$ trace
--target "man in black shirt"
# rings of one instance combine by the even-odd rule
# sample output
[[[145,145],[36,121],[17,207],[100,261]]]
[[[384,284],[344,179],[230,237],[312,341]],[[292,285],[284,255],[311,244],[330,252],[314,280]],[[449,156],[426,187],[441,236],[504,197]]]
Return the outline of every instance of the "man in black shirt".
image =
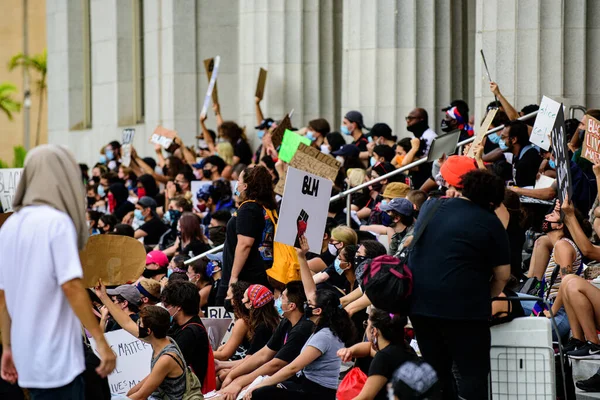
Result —
[[[363,134],[362,129],[369,129],[364,125],[362,114],[358,111],[348,111],[344,117],[342,126],[341,127],[341,132],[346,135],[352,136],[353,140],[352,144],[356,145],[360,151],[360,159],[365,161],[369,159],[369,153],[367,147],[369,142],[366,136]]]
[[[537,178],[537,175],[542,159],[538,151],[534,146],[530,144],[527,126],[524,122],[516,120],[508,123],[501,133],[499,145],[503,151],[509,151],[513,154],[512,167],[514,184],[519,187],[534,186]]]
[[[135,231],[134,236],[135,239],[144,238],[144,245],[154,245],[158,244],[161,237],[168,229],[168,226],[163,223],[158,217],[156,213],[157,204],[155,200],[149,197],[142,197],[135,206],[134,216],[136,220],[143,224]]]
[[[242,363],[230,371],[222,386],[220,393],[233,395],[235,399],[242,389],[253,382],[260,375],[272,375],[290,363],[299,355],[302,348],[314,330],[314,324],[309,320],[304,318],[303,309],[306,298],[301,281],[291,281],[286,285],[286,289],[281,293],[281,306],[284,318],[278,326],[266,346],[256,353],[245,358]]]

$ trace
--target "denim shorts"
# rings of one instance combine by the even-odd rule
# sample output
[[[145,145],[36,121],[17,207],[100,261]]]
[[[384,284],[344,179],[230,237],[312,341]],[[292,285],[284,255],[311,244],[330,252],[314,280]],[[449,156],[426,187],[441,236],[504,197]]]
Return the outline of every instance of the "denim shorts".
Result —
[[[554,317],[554,319],[556,324],[561,338],[566,338],[570,331],[570,326],[565,309],[562,306]],[[520,301],[525,314],[525,316],[531,316],[534,307],[537,301]],[[556,342],[558,339],[555,331],[553,326],[552,328],[552,340]],[[516,293],[520,297],[529,296],[521,293]]]

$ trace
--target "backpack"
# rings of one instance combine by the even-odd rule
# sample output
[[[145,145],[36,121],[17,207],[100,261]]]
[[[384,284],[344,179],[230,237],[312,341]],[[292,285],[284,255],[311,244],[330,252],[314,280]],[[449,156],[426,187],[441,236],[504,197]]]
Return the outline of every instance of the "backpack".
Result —
[[[210,344],[210,340],[208,340],[208,347],[207,368],[205,376],[201,386],[201,393],[206,394],[216,389],[216,374],[214,361],[214,357],[212,348]],[[191,323],[186,325],[184,329],[192,325],[198,326],[204,330],[207,334],[208,339],[208,334],[204,326],[200,324],[196,323]],[[199,380],[195,374],[193,374],[197,382],[199,383]],[[202,397],[198,398],[202,400]]]
[[[201,386],[198,378],[193,372],[190,367],[187,366],[185,360],[178,355],[182,354],[180,349],[176,342],[174,340],[170,341],[175,345],[179,353],[179,354],[175,355],[168,353],[164,353],[174,359],[184,372],[186,375],[186,389],[183,395],[182,400],[202,400],[204,399],[203,395],[201,391]],[[168,399],[167,395],[162,396],[166,399]]]

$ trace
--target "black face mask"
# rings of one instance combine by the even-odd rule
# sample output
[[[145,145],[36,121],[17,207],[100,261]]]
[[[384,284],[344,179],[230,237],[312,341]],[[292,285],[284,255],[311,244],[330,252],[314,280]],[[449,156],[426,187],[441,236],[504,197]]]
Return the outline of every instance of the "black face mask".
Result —
[[[165,166],[161,169],[163,170],[163,174],[164,176],[168,176],[168,174],[169,168],[166,166]]]
[[[443,119],[441,122],[440,127],[443,132],[450,132],[454,130],[449,124],[447,120]]]
[[[95,197],[91,196],[87,196],[87,200],[88,208],[92,208],[96,201]]]
[[[225,299],[224,302],[224,306],[225,310],[229,313],[233,313],[234,312],[232,303],[231,299]]]
[[[364,262],[367,258],[364,256],[356,255],[354,264],[358,266]]]
[[[383,186],[384,185],[380,182],[376,182],[371,185],[371,190],[378,192],[380,192],[382,190]]]
[[[548,233],[556,230],[560,230],[552,227],[552,223],[560,224],[562,221],[553,222],[546,220],[542,221],[541,230],[544,233]]]
[[[144,327],[138,326],[138,332],[139,330],[138,337],[140,339],[148,337],[150,334],[149,330],[148,329]]]
[[[407,130],[412,133],[413,133],[416,138],[421,138],[424,132],[428,129],[428,124],[424,121],[422,120],[410,126],[407,126]]]
[[[168,271],[167,268],[158,268],[160,269],[152,270],[148,269],[144,269],[142,276],[145,278],[150,279],[157,275],[162,274],[167,274]]]
[[[314,314],[315,307],[313,307],[306,305],[304,309],[304,316],[307,318],[311,318]]]
[[[210,180],[212,177],[212,173],[211,169],[202,169],[203,174],[204,178]]]

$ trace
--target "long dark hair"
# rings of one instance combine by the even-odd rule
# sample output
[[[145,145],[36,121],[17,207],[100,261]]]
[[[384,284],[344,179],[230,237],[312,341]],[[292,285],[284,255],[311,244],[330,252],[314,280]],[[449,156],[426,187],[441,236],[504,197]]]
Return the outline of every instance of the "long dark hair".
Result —
[[[238,141],[240,139],[247,141],[245,134],[243,129],[238,126],[236,122],[230,121],[225,121],[220,127],[220,132],[222,137],[227,140],[234,146]]]
[[[407,317],[399,315],[394,315],[379,309],[373,307],[368,318],[374,328],[378,329],[383,337],[391,343],[394,344],[405,344],[405,339],[404,328],[407,323]]]
[[[274,306],[274,302],[272,299],[270,302],[259,308],[251,308],[249,312],[249,321],[248,319],[249,334],[252,338],[254,336],[257,327],[262,324],[266,325],[269,329],[273,332],[279,323],[280,319],[276,309]]]
[[[243,181],[247,186],[246,190],[242,193],[242,201],[252,200],[265,207],[272,210],[277,208],[273,186],[272,177],[266,167],[258,165],[251,168],[247,168],[243,173]]]
[[[138,179],[138,183],[140,183],[145,190],[146,194],[145,195],[153,198],[159,194],[159,190],[155,180],[150,174],[142,174]]]
[[[181,231],[181,236],[182,242],[189,242],[195,239],[203,243],[207,243],[207,240],[202,230],[199,218],[194,214],[190,212],[184,212],[179,220]]]
[[[251,284],[244,281],[238,281],[232,284],[231,283],[232,293],[232,305],[234,312],[235,317],[243,319],[249,325],[249,310],[244,306],[242,302],[245,292]]]
[[[345,310],[341,306],[339,298],[332,290],[326,289],[320,289],[316,291],[316,306],[322,310],[320,317],[315,329],[315,333],[324,328],[329,328],[335,336],[336,336],[347,346],[351,345],[356,335],[356,330],[354,324]]]

